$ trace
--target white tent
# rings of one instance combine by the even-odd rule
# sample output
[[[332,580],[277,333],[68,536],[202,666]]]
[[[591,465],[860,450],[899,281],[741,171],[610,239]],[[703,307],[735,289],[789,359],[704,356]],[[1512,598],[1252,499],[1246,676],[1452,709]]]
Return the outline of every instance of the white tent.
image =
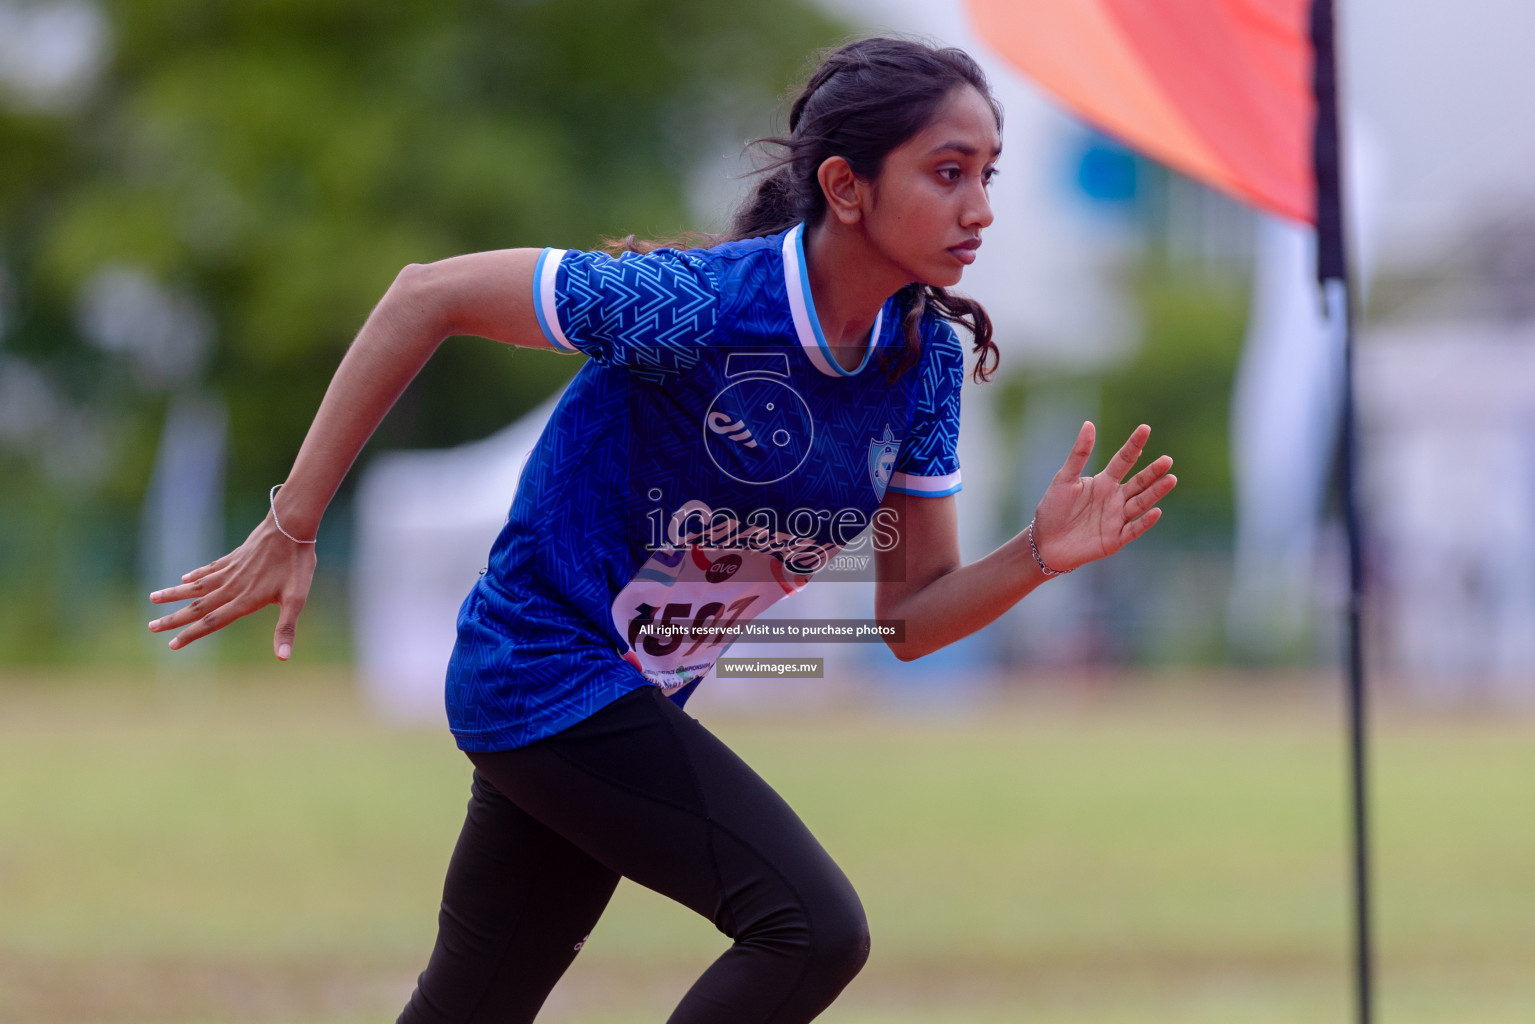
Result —
[[[455,638],[456,611],[485,565],[492,543],[505,522],[522,466],[559,399],[558,393],[527,415],[486,439],[447,450],[386,453],[374,459],[361,476],[357,496],[352,588],[356,645],[361,682],[373,708],[394,720],[446,720],[443,697],[445,671]]]

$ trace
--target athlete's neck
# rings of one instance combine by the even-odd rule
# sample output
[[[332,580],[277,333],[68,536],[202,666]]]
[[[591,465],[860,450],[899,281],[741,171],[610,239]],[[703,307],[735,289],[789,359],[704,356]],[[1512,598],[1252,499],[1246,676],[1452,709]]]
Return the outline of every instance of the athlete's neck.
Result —
[[[887,298],[909,282],[901,271],[876,251],[857,226],[843,225],[834,218],[827,218],[820,225],[806,224],[804,250],[813,302],[823,335],[841,365],[847,369],[855,369],[862,361],[876,316]]]

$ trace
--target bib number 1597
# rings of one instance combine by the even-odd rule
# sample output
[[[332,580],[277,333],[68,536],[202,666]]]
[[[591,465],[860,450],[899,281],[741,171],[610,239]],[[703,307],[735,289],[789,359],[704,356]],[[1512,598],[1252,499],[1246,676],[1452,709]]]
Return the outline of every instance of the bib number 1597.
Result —
[[[668,603],[661,609],[644,602],[639,604],[629,622],[627,640],[632,649],[641,646],[645,653],[654,657],[661,657],[675,653],[691,635],[693,642],[683,656],[690,655],[702,647],[725,643],[733,638],[726,632],[757,599],[758,595],[746,595],[727,605],[718,601],[702,604],[695,614],[691,603]],[[721,631],[704,633],[698,632],[711,626]],[[656,612],[661,611],[661,617],[657,620]]]

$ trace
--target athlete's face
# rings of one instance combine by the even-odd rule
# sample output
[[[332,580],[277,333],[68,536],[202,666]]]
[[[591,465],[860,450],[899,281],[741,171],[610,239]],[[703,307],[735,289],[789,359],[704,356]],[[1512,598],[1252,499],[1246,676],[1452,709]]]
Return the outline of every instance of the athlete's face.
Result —
[[[914,280],[937,286],[949,286],[959,282],[964,268],[975,260],[983,229],[994,220],[987,191],[1002,147],[995,116],[986,98],[968,85],[952,92],[926,127],[889,153],[877,179],[873,182],[864,215],[865,231],[876,248]]]

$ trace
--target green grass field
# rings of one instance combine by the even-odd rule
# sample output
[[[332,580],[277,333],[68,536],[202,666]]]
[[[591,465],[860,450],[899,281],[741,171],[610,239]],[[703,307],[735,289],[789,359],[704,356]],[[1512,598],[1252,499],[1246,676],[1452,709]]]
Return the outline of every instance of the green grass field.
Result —
[[[854,880],[870,913],[874,950],[870,965],[822,1020],[844,1024],[940,1022],[1339,1022],[1351,1019],[1340,701],[1318,686],[1167,678],[1072,691],[1038,685],[1012,700],[938,718],[846,708],[762,718],[711,708],[706,688],[689,707],[784,793]],[[358,707],[344,674],[284,670],[225,677],[215,686],[36,676],[0,684],[0,1021],[10,1024],[153,1022],[350,1022],[394,1020],[430,950],[441,878],[467,796],[468,766],[444,731],[404,731],[375,725]],[[1388,708],[1379,716],[1374,762],[1381,1023],[1535,1021],[1535,718],[1464,713],[1439,719]],[[627,882],[541,1018],[571,1024],[659,1020],[725,942],[705,920]]]

